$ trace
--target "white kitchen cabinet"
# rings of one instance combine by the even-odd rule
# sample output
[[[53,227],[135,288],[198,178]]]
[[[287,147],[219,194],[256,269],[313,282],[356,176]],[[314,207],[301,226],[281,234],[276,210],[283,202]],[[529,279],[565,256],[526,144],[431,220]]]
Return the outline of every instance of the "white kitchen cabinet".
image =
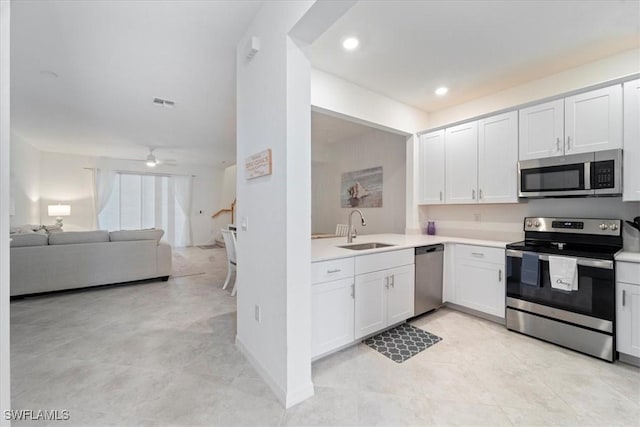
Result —
[[[444,204],[445,178],[445,130],[440,130],[419,136],[419,161],[418,165],[419,171],[419,204]]]
[[[415,280],[415,266],[413,264],[395,268],[388,273],[390,273],[389,286],[387,296],[387,324],[392,325],[403,321],[413,316],[414,312]]]
[[[350,343],[354,340],[354,278],[350,278],[312,285],[311,291],[312,297],[312,357],[315,357]]]
[[[477,199],[478,143],[478,121],[473,121],[449,128],[445,129],[445,168],[446,172],[445,187],[445,201],[449,204],[461,204],[476,203]]]
[[[640,357],[640,264],[636,263],[620,262],[616,262],[616,274],[617,278],[616,289],[616,343],[618,352],[636,357]]]
[[[356,257],[355,296],[355,339],[361,338],[403,321],[413,316],[414,310],[414,293],[415,277],[413,249],[406,249]]]
[[[624,118],[623,141],[624,150],[623,169],[623,201],[640,201],[640,166],[640,79],[624,83]]]
[[[562,99],[539,104],[519,110],[519,160],[527,160],[556,156],[564,154],[564,101]]]
[[[501,318],[505,317],[505,295],[504,250],[500,249],[466,245],[456,245],[455,266],[454,276],[455,286],[453,303]]]
[[[516,110],[483,119],[478,122],[478,203],[518,203],[517,171],[518,151],[518,114]]]
[[[557,100],[543,103],[519,110],[519,160],[525,160],[568,155],[622,148],[622,85],[611,86],[582,93]]]
[[[360,338],[373,333],[384,328],[387,324],[386,317],[387,291],[387,270],[374,272],[355,276],[355,339]]]
[[[567,97],[564,101],[565,107],[565,154],[575,154],[622,148],[622,125],[623,115],[622,88],[620,84]]]

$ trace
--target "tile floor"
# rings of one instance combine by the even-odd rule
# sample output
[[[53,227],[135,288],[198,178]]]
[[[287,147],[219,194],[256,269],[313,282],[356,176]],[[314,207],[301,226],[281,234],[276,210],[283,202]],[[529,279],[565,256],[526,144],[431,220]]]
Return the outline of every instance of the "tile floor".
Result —
[[[316,396],[286,411],[235,348],[235,300],[219,288],[226,274],[225,250],[190,248],[183,253],[205,270],[205,274],[143,284],[15,301],[11,306],[12,396],[14,409],[70,409],[71,421],[50,423],[59,426],[76,426],[323,425],[521,425],[624,426],[640,425],[640,369],[617,363],[613,365],[504,330],[502,326],[445,308],[412,323],[442,337],[443,341],[399,365],[361,344],[315,362],[313,369]],[[31,424],[44,427],[44,421]]]

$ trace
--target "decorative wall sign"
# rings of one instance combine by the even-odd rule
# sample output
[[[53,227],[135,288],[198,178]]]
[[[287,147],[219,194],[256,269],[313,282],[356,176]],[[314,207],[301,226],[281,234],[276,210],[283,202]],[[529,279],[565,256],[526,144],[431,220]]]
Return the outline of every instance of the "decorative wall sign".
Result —
[[[383,193],[383,167],[375,167],[356,171],[348,172],[342,174],[341,192],[341,207],[345,208],[354,207],[365,208],[382,207]]]
[[[272,160],[271,149],[267,149],[249,157],[245,161],[245,179],[251,179],[272,174]]]

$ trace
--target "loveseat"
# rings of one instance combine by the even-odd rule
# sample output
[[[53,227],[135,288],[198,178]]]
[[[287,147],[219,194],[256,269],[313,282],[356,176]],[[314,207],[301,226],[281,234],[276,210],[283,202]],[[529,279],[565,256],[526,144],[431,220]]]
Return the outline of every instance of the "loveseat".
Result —
[[[11,296],[15,296],[102,285],[130,282],[156,278],[167,280],[172,270],[171,245],[160,241],[164,231],[153,230],[94,231],[12,234],[10,254],[10,282]]]

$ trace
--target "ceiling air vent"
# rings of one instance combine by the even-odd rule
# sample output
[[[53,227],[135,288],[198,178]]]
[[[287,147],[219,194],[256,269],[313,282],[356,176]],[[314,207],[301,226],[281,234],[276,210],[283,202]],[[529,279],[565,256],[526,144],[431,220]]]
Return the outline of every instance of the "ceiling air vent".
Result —
[[[175,105],[175,101],[168,100],[159,98],[153,98],[153,103],[160,106],[170,107],[174,107]]]

